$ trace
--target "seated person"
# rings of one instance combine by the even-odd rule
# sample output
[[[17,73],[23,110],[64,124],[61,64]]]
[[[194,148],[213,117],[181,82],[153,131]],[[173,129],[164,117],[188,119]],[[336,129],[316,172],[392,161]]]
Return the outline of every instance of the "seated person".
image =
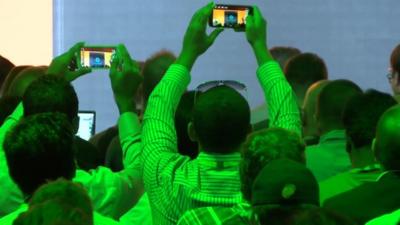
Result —
[[[314,174],[319,182],[324,180],[339,173],[347,171],[351,168],[351,163],[346,150],[346,139],[344,127],[342,121],[342,115],[346,102],[353,96],[362,93],[362,91],[357,85],[350,81],[346,80],[335,80],[329,82],[321,91],[318,97],[315,117],[316,117],[317,124],[320,137],[318,145],[307,146],[306,151],[307,166]]]
[[[189,125],[189,135],[199,143],[200,155],[192,161],[189,157],[180,155],[177,151],[177,143],[174,122],[174,114],[180,98],[185,91],[190,81],[189,73],[197,58],[209,48],[223,29],[216,29],[209,35],[205,34],[208,20],[214,5],[211,3],[194,14],[185,36],[181,53],[174,64],[170,66],[165,75],[150,96],[146,109],[143,122],[142,137],[143,150],[142,157],[144,162],[143,177],[146,189],[152,210],[153,220],[160,224],[175,224],[185,211],[198,207],[211,206],[232,206],[241,202],[240,182],[239,169],[241,158],[239,150],[250,130],[250,110],[247,101],[234,89],[225,85],[215,87],[197,95],[193,116],[193,120]],[[254,16],[248,16],[246,32],[248,40],[254,50],[259,65],[258,76],[269,103],[271,123],[271,127],[282,127],[300,134],[300,118],[294,95],[279,66],[272,58],[267,50],[266,39],[266,24],[256,6]],[[119,120],[126,123],[120,123],[120,129],[128,132],[132,127],[132,121],[138,119],[131,113],[134,108],[129,98],[130,87],[137,85],[122,73],[119,82],[114,81],[114,95],[118,104],[121,115]],[[137,140],[126,135],[120,133],[123,150],[129,150],[129,146]]]
[[[83,69],[75,71],[69,71],[67,66],[84,43],[79,43],[64,54],[54,59],[47,72],[50,75],[44,76],[33,82],[28,88],[24,96],[23,103],[18,106],[14,112],[6,121],[0,129],[0,143],[3,143],[4,137],[7,131],[11,129],[17,121],[21,118],[23,113],[27,115],[44,112],[62,112],[66,114],[71,122],[78,121],[73,119],[77,114],[77,101],[76,94],[73,88],[69,82],[86,73],[91,71],[87,69]],[[74,181],[82,183],[87,190],[89,195],[93,201],[94,209],[107,216],[118,218],[132,207],[143,193],[143,187],[141,179],[141,173],[135,162],[131,159],[130,167],[118,173],[114,173],[106,167],[99,167],[94,170],[86,171],[78,169],[74,178]],[[136,66],[125,62],[131,58],[123,58],[125,61],[124,65],[115,65],[123,68],[135,77],[139,74]],[[7,190],[13,183],[9,176],[5,176],[1,184]],[[126,152],[125,158],[136,159],[135,154],[139,154],[135,151]],[[6,201],[11,198],[17,198],[22,202],[24,197],[16,195],[9,195],[3,199]],[[29,96],[30,88],[38,90],[30,96],[32,101],[27,101]],[[1,171],[7,171],[7,166],[0,163]],[[142,145],[132,144],[131,149],[141,148]],[[0,151],[1,162],[5,161],[3,151]],[[112,70],[114,74],[119,71]],[[30,107],[35,104],[38,107]],[[55,86],[59,88],[54,89]]]
[[[375,139],[372,145],[375,157],[382,168],[384,172],[378,177],[376,182],[367,182],[353,189],[326,200],[323,207],[334,210],[353,219],[359,224],[364,224],[368,221],[377,217],[394,211],[400,209],[400,179],[400,131],[400,105],[395,105],[384,113],[379,120],[377,126]]]
[[[366,182],[375,182],[381,172],[379,164],[376,161],[372,149],[372,142],[376,132],[376,126],[381,115],[388,109],[396,104],[395,99],[388,94],[372,90],[362,94],[354,96],[349,100],[345,107],[343,114],[343,123],[345,128],[347,143],[346,147],[352,164],[352,169],[334,176],[324,181],[320,182],[320,197],[322,202],[329,198],[341,193],[352,189]]]
[[[243,201],[232,207],[207,207],[199,208],[187,211],[181,218],[178,223],[180,225],[212,225],[223,224],[228,221],[239,221],[235,224],[242,224],[241,221],[245,224],[250,221],[251,211],[250,203],[252,194],[251,189],[253,183],[258,174],[271,160],[280,159],[290,159],[300,163],[305,164],[304,152],[305,148],[304,144],[299,135],[281,128],[268,128],[250,134],[243,146],[242,155],[242,160],[240,167],[241,191],[243,195]]]
[[[29,116],[21,120],[7,135],[4,141],[4,149],[10,176],[24,195],[25,203],[20,206],[18,210],[0,219],[0,224],[11,225],[13,220],[17,218],[20,213],[29,209],[27,204],[30,200],[34,204],[33,194],[42,185],[60,178],[70,180],[74,177],[76,172],[75,157],[75,151],[73,145],[73,128],[65,115],[61,113],[41,113],[35,115]],[[94,224],[110,224],[111,219],[105,218],[99,214],[94,215]],[[52,200],[56,196],[60,197],[60,192],[52,196]],[[70,192],[68,198],[73,197]]]

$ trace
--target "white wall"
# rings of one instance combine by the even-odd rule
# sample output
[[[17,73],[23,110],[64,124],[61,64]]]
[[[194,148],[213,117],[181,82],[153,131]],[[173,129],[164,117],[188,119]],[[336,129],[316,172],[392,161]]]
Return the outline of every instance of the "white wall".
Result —
[[[53,36],[52,22],[53,12],[52,0],[0,0],[0,55],[1,55],[7,58],[17,65],[21,65],[25,64],[30,65],[38,65],[49,64],[52,58]]]

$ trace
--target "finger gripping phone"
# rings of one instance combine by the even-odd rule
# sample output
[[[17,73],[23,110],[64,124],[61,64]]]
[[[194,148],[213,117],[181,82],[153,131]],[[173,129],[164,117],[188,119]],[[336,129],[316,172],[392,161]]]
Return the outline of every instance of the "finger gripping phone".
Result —
[[[252,6],[238,5],[234,5],[216,4],[212,12],[212,14],[209,20],[209,26],[213,27],[234,28],[245,28],[246,23],[246,19],[248,15],[252,15],[253,11],[253,10]]]
[[[85,67],[89,67],[93,69],[108,69],[111,67],[111,63],[113,59],[116,49],[116,47],[112,47],[110,46],[106,47],[102,46],[85,46],[80,49],[80,51],[78,59],[78,64],[80,68]]]

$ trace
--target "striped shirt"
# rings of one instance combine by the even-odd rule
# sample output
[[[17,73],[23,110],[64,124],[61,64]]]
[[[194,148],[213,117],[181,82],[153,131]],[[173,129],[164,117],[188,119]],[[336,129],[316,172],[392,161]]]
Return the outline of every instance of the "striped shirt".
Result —
[[[239,166],[241,158],[239,153],[220,155],[201,153],[197,159],[191,160],[185,156],[181,156],[177,151],[177,140],[174,122],[174,114],[181,96],[185,91],[190,81],[189,71],[181,65],[173,64],[168,70],[165,75],[150,96],[144,117],[142,134],[143,154],[143,177],[147,194],[152,208],[153,222],[161,225],[168,224],[176,224],[178,220],[187,210],[207,206],[234,206],[242,201],[240,189]],[[271,126],[287,128],[300,134],[300,119],[295,97],[291,88],[284,77],[279,65],[275,61],[270,61],[259,68],[257,72],[258,77],[265,94],[269,108],[270,122]],[[129,123],[127,123],[125,129],[129,129]]]

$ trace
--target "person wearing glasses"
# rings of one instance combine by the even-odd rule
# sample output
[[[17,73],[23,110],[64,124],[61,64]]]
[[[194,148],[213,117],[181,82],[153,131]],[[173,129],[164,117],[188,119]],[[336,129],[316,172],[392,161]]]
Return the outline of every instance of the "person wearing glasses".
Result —
[[[391,67],[389,68],[389,72],[387,76],[388,79],[392,89],[395,100],[400,103],[400,77],[399,73],[400,69],[400,44],[393,49],[393,50],[391,54],[390,61]]]
[[[207,50],[223,30],[219,28],[208,35],[206,31],[208,19],[215,4],[211,3],[196,12],[192,18],[185,35],[181,52],[174,64],[170,66],[165,75],[150,96],[144,116],[141,137],[142,144],[143,176],[145,187],[152,210],[153,223],[162,225],[167,224],[176,224],[180,217],[188,210],[200,207],[211,206],[232,206],[242,202],[241,184],[239,170],[241,160],[240,147],[250,132],[250,108],[245,98],[236,90],[226,84],[218,85],[196,95],[192,121],[188,124],[189,136],[199,144],[199,155],[196,159],[192,160],[187,156],[180,155],[177,150],[177,138],[174,123],[174,115],[180,99],[189,84],[191,78],[190,72],[197,58]],[[255,54],[259,67],[257,71],[257,75],[268,103],[271,127],[281,127],[300,134],[301,126],[299,112],[293,92],[286,80],[278,64],[269,53],[266,41],[266,23],[258,8],[254,6],[254,14],[247,17],[246,37]],[[128,74],[121,74],[121,79],[125,82],[119,82],[120,87],[114,86],[113,90],[121,112],[119,128],[127,133],[121,139],[123,149],[128,149],[136,139],[129,139],[129,129],[134,136],[134,129],[131,125],[135,118],[130,101],[119,98],[125,89],[135,85],[135,80],[129,78]],[[120,93],[115,95],[115,89]]]

